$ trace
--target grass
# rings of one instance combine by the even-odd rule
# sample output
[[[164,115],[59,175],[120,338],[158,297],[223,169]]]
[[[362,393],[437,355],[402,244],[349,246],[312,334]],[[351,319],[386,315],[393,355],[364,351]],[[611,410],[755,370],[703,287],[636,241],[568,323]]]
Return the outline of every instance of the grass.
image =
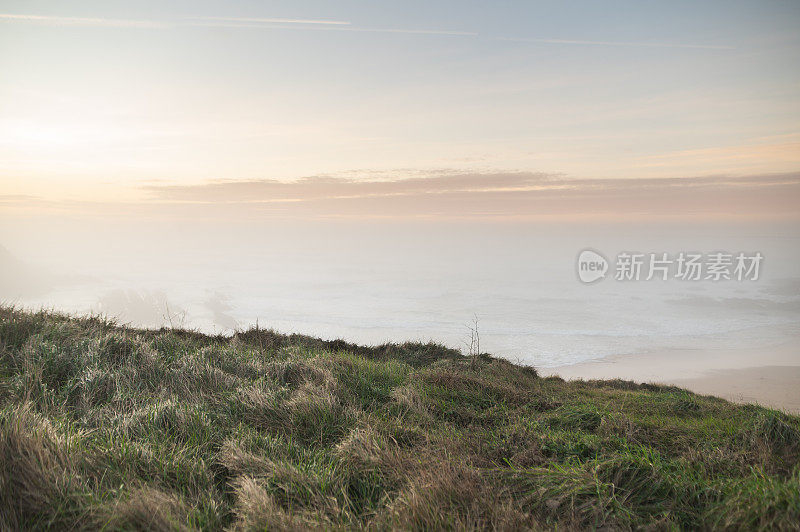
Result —
[[[740,529],[797,530],[800,525],[800,419],[753,405],[737,405],[674,388],[620,381],[570,381],[539,377],[535,370],[483,355],[472,360],[437,344],[392,344],[372,348],[256,329],[225,337],[180,330],[134,330],[97,317],[80,318],[0,307],[0,530],[35,529],[177,530],[414,529]]]

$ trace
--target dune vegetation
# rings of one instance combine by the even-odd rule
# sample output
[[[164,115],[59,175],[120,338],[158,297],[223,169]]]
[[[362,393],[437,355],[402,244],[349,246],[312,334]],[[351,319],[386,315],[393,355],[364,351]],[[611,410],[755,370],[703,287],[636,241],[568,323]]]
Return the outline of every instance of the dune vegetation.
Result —
[[[618,381],[569,381],[540,377],[535,370],[485,355],[471,359],[441,345],[413,343],[368,347],[253,329],[230,336],[210,336],[186,330],[146,330],[124,327],[98,317],[81,318],[2,307],[0,311],[0,530],[35,529],[177,530],[352,529],[631,529],[798,529],[800,518],[800,419],[777,411],[698,396],[677,388]]]

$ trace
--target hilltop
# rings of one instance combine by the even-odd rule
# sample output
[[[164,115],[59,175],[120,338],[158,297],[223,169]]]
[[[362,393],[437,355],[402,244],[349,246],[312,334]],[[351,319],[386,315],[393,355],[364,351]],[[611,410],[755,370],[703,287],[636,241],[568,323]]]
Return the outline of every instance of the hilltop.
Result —
[[[254,329],[228,336],[209,336],[186,330],[129,328],[98,317],[81,318],[2,307],[0,311],[0,529],[174,529],[243,530],[323,528],[426,529],[674,528],[797,529],[800,517],[800,418],[752,405],[736,405],[676,388],[621,381],[563,381],[485,354],[473,359],[437,344],[406,343],[369,347]]]

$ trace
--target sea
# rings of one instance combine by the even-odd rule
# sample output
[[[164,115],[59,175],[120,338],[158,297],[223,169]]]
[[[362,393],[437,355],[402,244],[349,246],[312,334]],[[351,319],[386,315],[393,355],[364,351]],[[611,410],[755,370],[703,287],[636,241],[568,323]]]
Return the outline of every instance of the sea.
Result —
[[[79,314],[102,314],[135,326],[193,328],[204,332],[227,334],[253,327],[375,345],[388,342],[435,341],[467,352],[474,330],[479,334],[481,351],[543,369],[585,362],[615,355],[661,353],[671,350],[752,348],[800,340],[800,226],[794,221],[732,219],[728,220],[620,218],[607,220],[388,220],[171,220],[95,220],[76,217],[57,220],[23,219],[0,233],[2,247],[0,300],[29,310],[44,308]],[[604,274],[589,283],[580,280],[578,258],[585,249],[606,263]],[[700,278],[681,278],[677,259],[699,255]],[[735,269],[740,254],[751,270],[737,280]],[[721,256],[723,274],[717,278],[709,265]],[[657,270],[648,281],[653,257],[668,271]],[[638,272],[626,265],[632,256],[641,265]]]

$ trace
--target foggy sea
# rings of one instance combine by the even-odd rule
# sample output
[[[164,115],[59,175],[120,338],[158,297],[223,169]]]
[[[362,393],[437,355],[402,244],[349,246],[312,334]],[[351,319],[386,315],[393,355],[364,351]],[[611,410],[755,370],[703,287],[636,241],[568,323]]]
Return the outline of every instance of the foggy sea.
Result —
[[[608,222],[387,221],[361,222],[338,220],[253,222],[216,220],[190,222],[117,220],[66,218],[4,219],[0,236],[0,299],[33,310],[43,307],[75,313],[103,313],[133,325],[188,327],[211,333],[229,333],[256,325],[287,333],[295,332],[329,339],[340,338],[364,344],[428,339],[463,349],[474,319],[478,319],[482,351],[543,368],[572,364],[617,355],[662,352],[673,349],[722,349],[766,346],[800,340],[800,233],[796,222],[723,222],[672,220],[646,223]],[[680,252],[759,252],[764,256],[758,281],[614,280],[614,260],[622,251],[676,255]],[[606,279],[583,285],[576,275],[577,254],[587,247],[600,252],[611,262]]]

